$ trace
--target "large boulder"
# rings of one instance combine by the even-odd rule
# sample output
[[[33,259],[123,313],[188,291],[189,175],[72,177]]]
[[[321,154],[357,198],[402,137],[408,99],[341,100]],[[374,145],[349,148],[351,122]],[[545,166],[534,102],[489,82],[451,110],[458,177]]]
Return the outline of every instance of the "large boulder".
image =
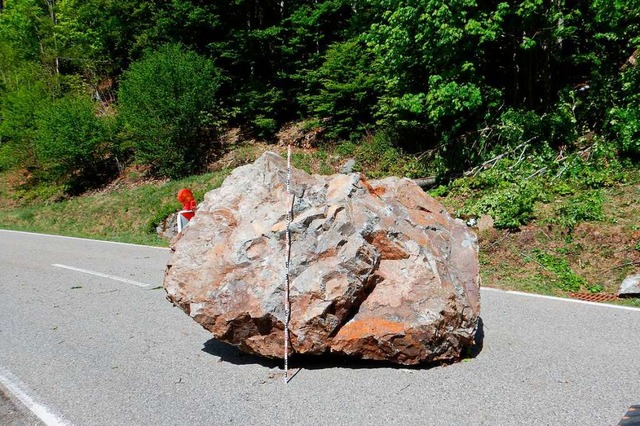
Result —
[[[627,276],[620,285],[617,293],[618,297],[640,297],[640,274],[636,274]]]
[[[392,178],[368,182],[359,174],[319,176],[292,169],[293,219],[291,224],[290,345],[292,353],[308,354],[339,353],[367,359],[387,360],[404,365],[459,358],[464,348],[473,345],[479,317],[479,272],[476,237],[461,221],[452,219],[441,205],[408,179]],[[187,228],[172,243],[172,256],[167,267],[164,284],[169,300],[180,307],[218,339],[236,346],[247,352],[275,358],[283,358],[287,195],[286,188],[287,164],[275,153],[266,153],[253,164],[237,168],[219,188],[208,193]]]

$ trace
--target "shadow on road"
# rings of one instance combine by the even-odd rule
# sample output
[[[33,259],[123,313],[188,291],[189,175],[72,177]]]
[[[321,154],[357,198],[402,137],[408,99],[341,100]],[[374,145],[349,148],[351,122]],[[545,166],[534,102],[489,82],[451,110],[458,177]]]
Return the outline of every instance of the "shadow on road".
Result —
[[[478,327],[476,332],[474,345],[469,348],[467,354],[462,358],[474,358],[478,356],[481,352],[483,348],[484,338],[485,337],[484,332],[484,324],[482,318],[478,318]]]
[[[456,361],[441,361],[422,364],[415,366],[406,366],[384,361],[366,360],[357,359],[347,356],[327,353],[320,355],[304,355],[292,354],[289,359],[289,367],[293,369],[299,368],[312,370],[316,369],[337,368],[348,368],[352,369],[373,368],[418,369],[428,369],[451,364]],[[282,360],[265,358],[241,352],[238,348],[212,338],[205,343],[202,351],[211,355],[219,357],[221,361],[237,365],[256,364],[270,368],[274,368],[282,365]],[[482,352],[484,337],[484,323],[480,317],[474,345],[466,350],[461,359],[475,358]]]

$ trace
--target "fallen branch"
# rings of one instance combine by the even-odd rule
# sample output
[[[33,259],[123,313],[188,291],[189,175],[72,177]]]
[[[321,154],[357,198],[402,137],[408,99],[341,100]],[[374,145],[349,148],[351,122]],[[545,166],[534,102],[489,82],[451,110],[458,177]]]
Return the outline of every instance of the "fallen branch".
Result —
[[[481,171],[495,167],[500,160],[521,149],[523,149],[516,164],[517,165],[524,159],[524,155],[529,144],[533,140],[537,139],[537,135],[531,138],[515,147],[488,160],[468,171],[464,172],[464,176],[475,176]]]
[[[434,187],[436,183],[436,179],[437,178],[434,176],[429,177],[413,179],[411,180],[423,189],[429,189]]]
[[[526,180],[528,180],[538,175],[538,174],[542,174],[547,171],[547,167],[543,167],[526,178]]]

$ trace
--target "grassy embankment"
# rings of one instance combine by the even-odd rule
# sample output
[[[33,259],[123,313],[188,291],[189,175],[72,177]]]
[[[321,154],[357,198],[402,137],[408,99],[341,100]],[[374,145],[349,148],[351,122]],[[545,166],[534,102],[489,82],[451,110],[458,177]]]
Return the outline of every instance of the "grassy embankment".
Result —
[[[473,217],[479,206],[494,213],[497,226],[479,232],[481,272],[484,285],[501,288],[561,296],[576,292],[606,293],[613,294],[624,277],[640,270],[640,171],[633,168],[617,170],[597,185],[585,185],[579,178],[553,182],[542,176],[530,179],[525,186],[517,184],[517,194],[513,195],[513,185],[491,182],[491,171],[455,181],[431,192],[454,215]],[[180,187],[190,187],[199,201],[207,191],[219,186],[231,169],[254,160],[266,149],[283,152],[282,148],[256,144],[239,146],[216,164],[217,171],[176,181],[149,181],[130,173],[103,190],[77,197],[55,201],[45,199],[14,189],[15,176],[6,173],[0,180],[0,228],[154,245],[167,246],[168,242],[155,235],[155,227],[168,215],[180,207],[175,196]],[[395,174],[403,174],[415,177],[423,172],[415,159],[392,151],[376,152],[376,147],[340,146],[324,150],[297,150],[293,156],[294,165],[308,172],[327,174],[334,173],[347,158],[357,158],[356,168],[371,178]],[[503,212],[497,206],[496,201],[511,206],[522,203],[526,200],[532,208]],[[619,302],[640,307],[640,299]],[[521,219],[525,223],[515,227],[510,221]]]
[[[226,170],[177,181],[155,182],[123,182],[121,186],[81,196],[54,202],[42,201],[33,201],[25,205],[12,197],[12,192],[5,178],[0,185],[0,197],[4,200],[0,209],[0,228],[28,231],[150,245],[167,246],[169,242],[156,236],[155,228],[167,215],[178,210],[179,204],[176,199],[177,191],[183,187],[189,187],[199,199],[210,189],[219,186],[226,175]]]

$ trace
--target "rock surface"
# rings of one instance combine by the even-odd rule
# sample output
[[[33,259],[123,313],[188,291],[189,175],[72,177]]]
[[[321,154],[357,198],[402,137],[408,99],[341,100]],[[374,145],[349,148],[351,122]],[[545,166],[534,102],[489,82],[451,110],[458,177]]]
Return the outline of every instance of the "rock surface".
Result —
[[[159,224],[156,228],[156,232],[159,237],[169,240],[173,238],[177,233],[177,222],[178,212],[172,213]]]
[[[478,231],[482,232],[486,230],[491,229],[494,227],[494,220],[491,216],[484,214],[486,215],[481,215],[476,225],[478,230]]]
[[[291,353],[316,354],[331,352],[367,359],[388,360],[402,365],[459,358],[464,348],[473,345],[480,310],[477,247],[476,238],[461,221],[452,219],[439,204],[408,179],[391,178],[368,182],[358,174],[325,176],[311,176],[294,168],[292,175],[293,204],[290,299],[291,305],[290,327]],[[167,297],[220,340],[235,345],[244,351],[274,358],[283,358],[285,241],[287,199],[286,186],[286,161],[275,153],[266,153],[253,164],[237,168],[219,188],[208,193],[186,231],[174,240],[164,282]]]
[[[631,275],[625,278],[621,284],[618,291],[617,295],[620,297],[640,297],[640,273],[635,275]]]
[[[339,170],[340,174],[349,174],[353,172],[353,169],[356,163],[355,159],[349,159],[343,164]]]

